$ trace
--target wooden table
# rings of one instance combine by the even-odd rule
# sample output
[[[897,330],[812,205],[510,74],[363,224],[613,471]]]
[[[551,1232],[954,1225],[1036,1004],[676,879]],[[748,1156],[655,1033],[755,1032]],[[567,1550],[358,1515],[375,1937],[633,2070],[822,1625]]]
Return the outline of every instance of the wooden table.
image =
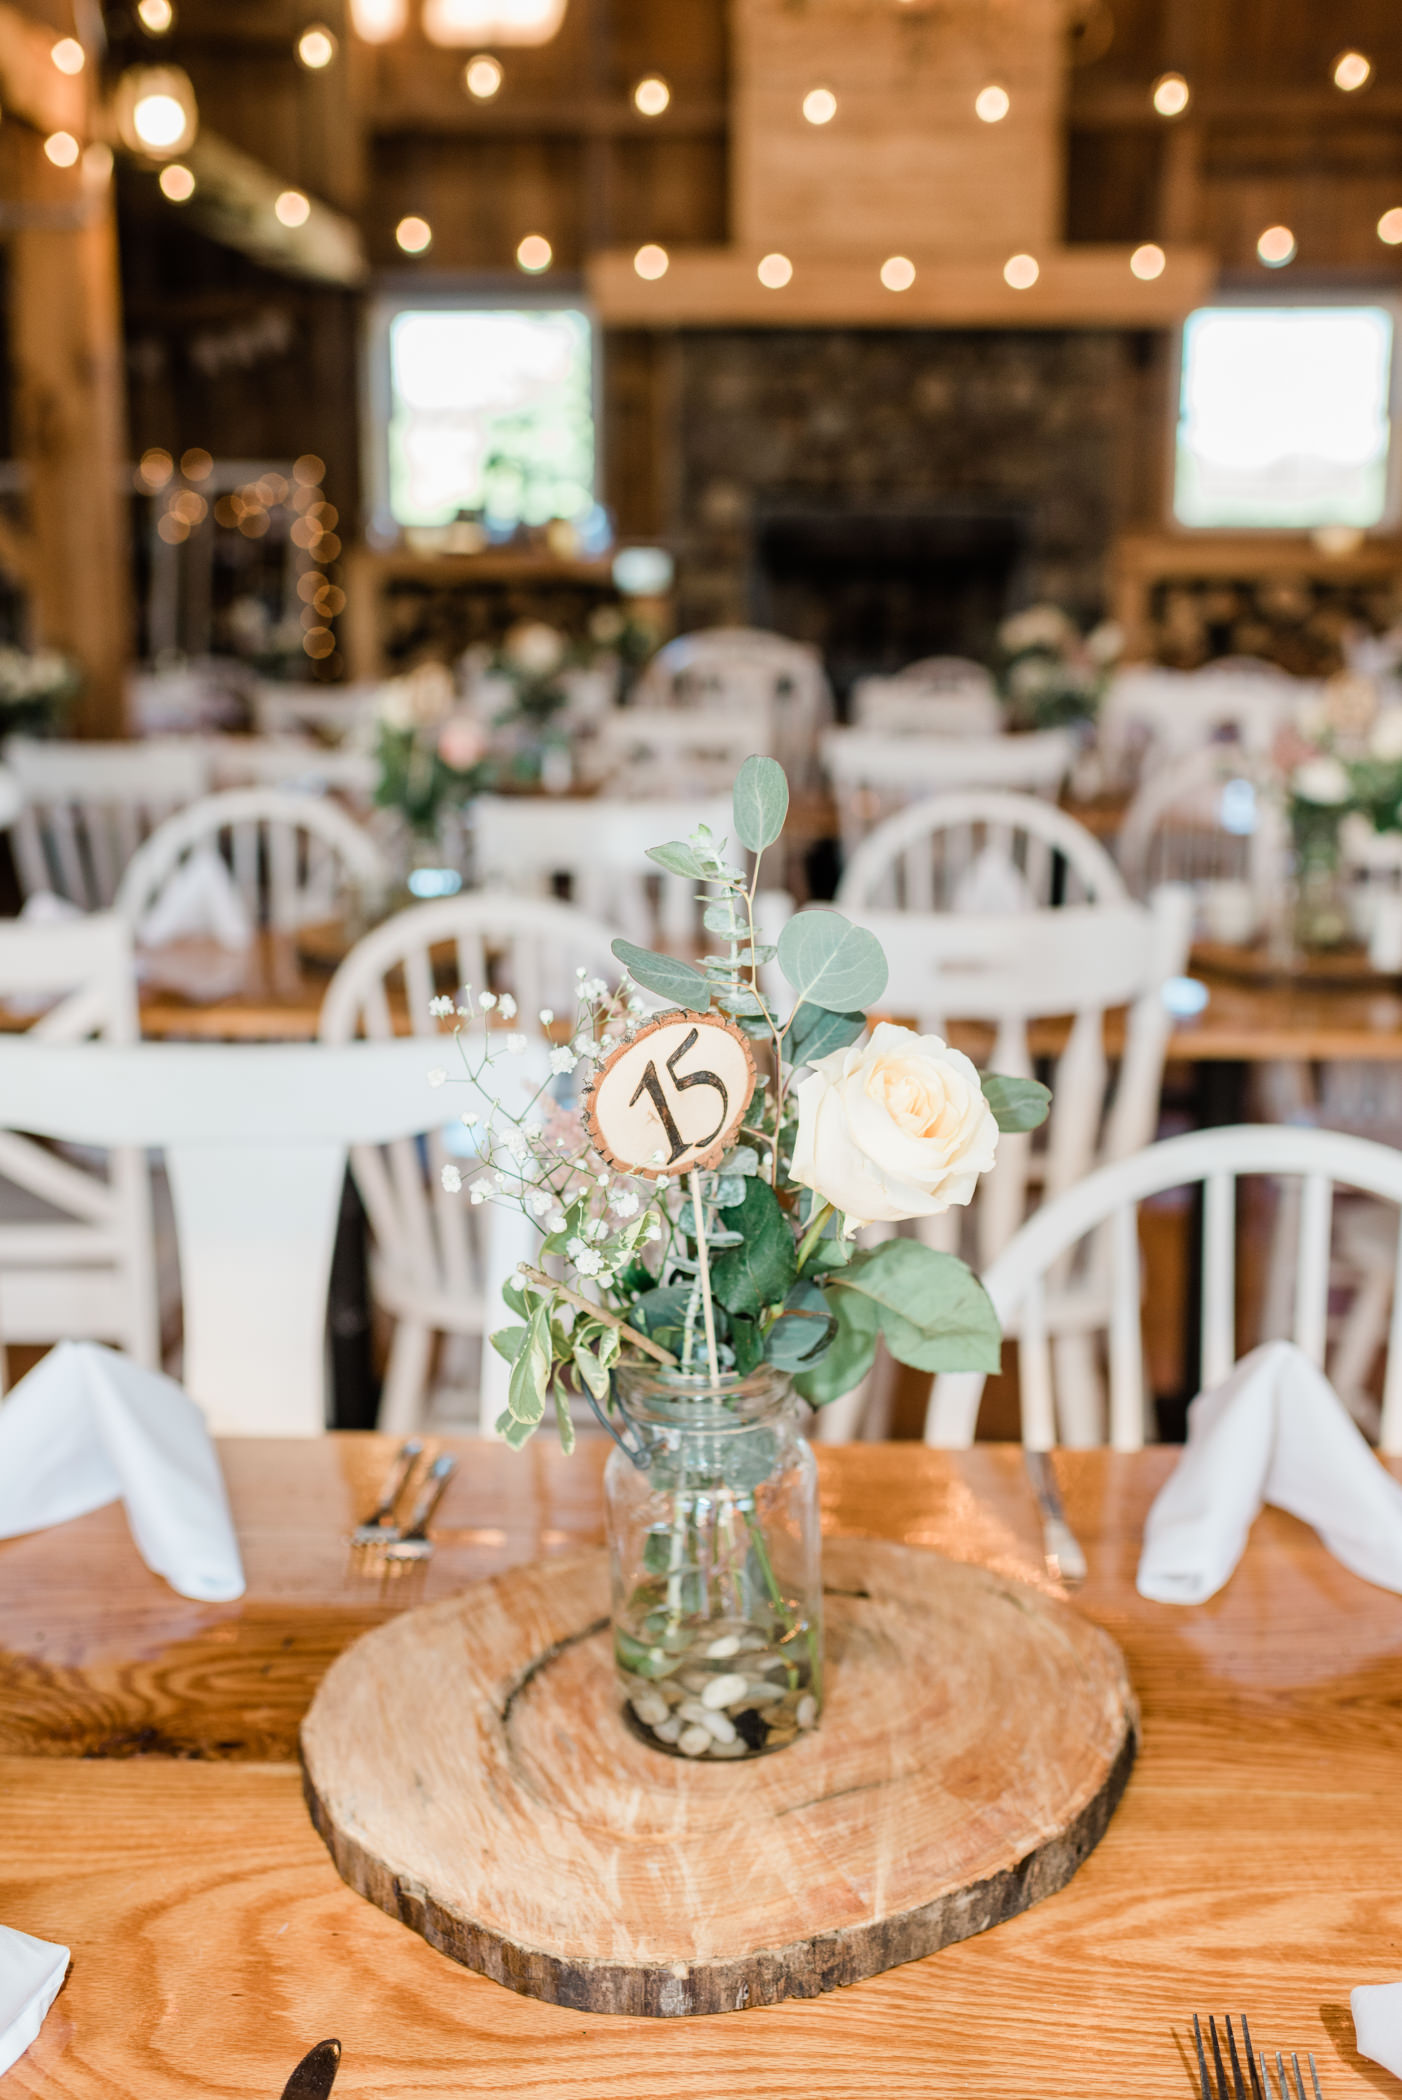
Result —
[[[671,2023],[588,2017],[521,1998],[454,1966],[342,1885],[307,1820],[290,1754],[297,1717],[332,1653],[383,1613],[517,1560],[598,1540],[600,1451],[586,1446],[569,1462],[542,1441],[522,1455],[463,1443],[463,1469],[444,1506],[441,1550],[420,1587],[383,1592],[349,1570],[342,1535],[369,1499],[390,1448],[385,1439],[338,1437],[314,1444],[226,1444],[223,1457],[247,1562],[248,1596],[231,1607],[187,1604],[143,1570],[115,1511],[0,1547],[0,1919],[72,1946],[75,1965],[40,2038],[0,2088],[49,2100],[274,2095],[304,2049],[333,2033],[346,2045],[338,2092],[398,2100],[481,2094],[547,2100],[706,2100],[738,2092],[820,2100],[1194,2100],[1190,2014],[1246,2008],[1260,2042],[1315,2050],[1327,2100],[1397,2091],[1396,2082],[1355,2055],[1347,1991],[1402,1975],[1402,1850],[1394,1807],[1402,1739],[1402,1601],[1350,1577],[1295,1521],[1268,1511],[1225,1593],[1194,1610],[1147,1604],[1132,1588],[1143,1515],[1174,1454],[1063,1454],[1057,1465],[1092,1574],[1075,1603],[1123,1644],[1144,1711],[1143,1753],[1109,1833],[1067,1890],[993,1932],[834,1996],[730,2016]],[[988,1445],[960,1455],[890,1445],[818,1450],[828,1533],[902,1538],[1042,1582],[1037,1524],[1016,1451]]]

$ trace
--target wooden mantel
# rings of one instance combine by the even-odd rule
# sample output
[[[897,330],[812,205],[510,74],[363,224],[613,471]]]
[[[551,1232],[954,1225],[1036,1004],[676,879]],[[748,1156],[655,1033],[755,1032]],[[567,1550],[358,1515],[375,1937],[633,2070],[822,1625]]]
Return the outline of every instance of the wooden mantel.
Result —
[[[1146,282],[1134,277],[1124,248],[1086,244],[1034,250],[1041,274],[1030,289],[1014,290],[1002,276],[1009,249],[977,254],[904,249],[917,272],[910,289],[891,293],[879,281],[885,253],[785,250],[794,266],[792,280],[780,290],[765,289],[756,273],[764,248],[674,250],[665,277],[648,283],[636,275],[632,251],[606,251],[593,257],[586,274],[590,294],[604,325],[637,328],[765,326],[929,327],[933,326],[1052,327],[1085,326],[1161,328],[1176,323],[1211,294],[1217,266],[1208,251],[1194,247],[1171,247],[1161,276]]]

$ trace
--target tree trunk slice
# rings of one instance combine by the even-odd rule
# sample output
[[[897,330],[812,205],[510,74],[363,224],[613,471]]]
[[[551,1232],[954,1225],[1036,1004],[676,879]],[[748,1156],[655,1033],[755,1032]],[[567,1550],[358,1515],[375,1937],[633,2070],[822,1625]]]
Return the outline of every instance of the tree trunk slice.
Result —
[[[349,1885],[455,1960],[525,1994],[590,2012],[667,2017],[721,2012],[823,1993],[925,1955],[1013,1916],[1064,1886],[1099,1840],[1124,1789],[1135,1754],[1137,1714],[1121,1652],[1103,1632],[1037,1590],[927,1551],[878,1540],[825,1544],[828,1700],[820,1727],[787,1749],[750,1762],[694,1765],[652,1750],[623,1725],[612,1663],[603,1554],[522,1567],[375,1629],[335,1661],[302,1725],[305,1788],[314,1820]]]

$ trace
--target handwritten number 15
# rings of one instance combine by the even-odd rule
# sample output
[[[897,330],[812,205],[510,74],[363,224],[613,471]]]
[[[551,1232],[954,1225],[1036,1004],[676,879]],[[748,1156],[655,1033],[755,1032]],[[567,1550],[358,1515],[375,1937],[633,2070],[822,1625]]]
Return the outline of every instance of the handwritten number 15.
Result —
[[[667,1164],[672,1164],[689,1149],[701,1149],[713,1142],[725,1126],[729,1112],[728,1090],[718,1074],[705,1069],[683,1074],[677,1070],[678,1063],[698,1043],[699,1032],[694,1026],[665,1061],[666,1070],[677,1092],[699,1086],[711,1088],[721,1097],[720,1117],[709,1133],[688,1143],[678,1129],[654,1061],[650,1059],[629,1105],[635,1106],[646,1092],[656,1110],[671,1147]]]

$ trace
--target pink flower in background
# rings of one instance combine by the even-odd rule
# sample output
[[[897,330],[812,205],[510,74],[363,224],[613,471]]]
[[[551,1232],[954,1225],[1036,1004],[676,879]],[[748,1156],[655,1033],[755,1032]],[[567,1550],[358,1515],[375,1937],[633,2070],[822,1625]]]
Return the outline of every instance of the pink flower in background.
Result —
[[[445,764],[457,771],[467,771],[479,763],[487,752],[487,739],[481,725],[473,716],[459,713],[449,717],[439,732],[437,746],[439,756]]]

